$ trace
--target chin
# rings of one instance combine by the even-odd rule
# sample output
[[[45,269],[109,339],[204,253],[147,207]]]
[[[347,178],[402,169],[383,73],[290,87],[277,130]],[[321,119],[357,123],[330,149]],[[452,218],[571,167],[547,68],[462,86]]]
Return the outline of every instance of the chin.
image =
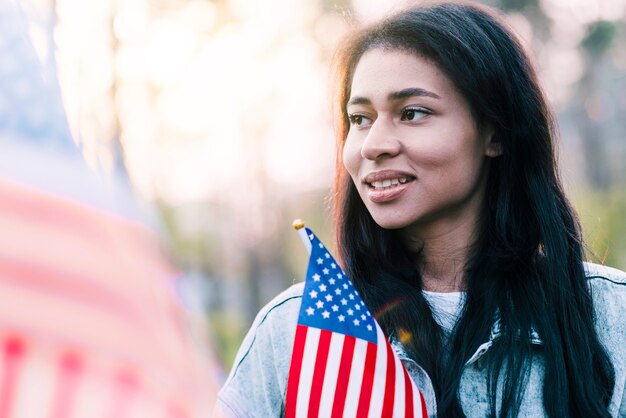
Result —
[[[386,215],[384,216],[377,216],[370,213],[375,223],[382,228],[392,230],[401,229],[413,223],[410,221],[400,216],[390,216]]]

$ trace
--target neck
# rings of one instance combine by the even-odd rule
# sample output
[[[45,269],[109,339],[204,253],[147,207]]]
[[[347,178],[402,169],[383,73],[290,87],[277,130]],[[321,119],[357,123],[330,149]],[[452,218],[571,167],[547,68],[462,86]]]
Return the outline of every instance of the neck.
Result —
[[[406,245],[413,251],[419,254],[416,263],[422,277],[422,288],[429,291],[440,292],[453,292],[465,290],[465,272],[470,250],[478,231],[478,215],[462,217],[455,222],[445,221],[438,223],[432,223],[425,227],[416,226],[402,231],[402,236]]]

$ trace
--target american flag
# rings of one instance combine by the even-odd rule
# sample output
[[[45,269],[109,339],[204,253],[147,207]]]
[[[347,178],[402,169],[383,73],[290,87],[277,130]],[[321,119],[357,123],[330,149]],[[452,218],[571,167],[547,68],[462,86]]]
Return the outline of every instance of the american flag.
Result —
[[[348,278],[328,251],[310,229],[305,228],[306,238],[311,245],[310,258],[296,332],[286,392],[285,417],[428,417],[423,396],[412,381],[403,365],[395,354],[379,326]]]

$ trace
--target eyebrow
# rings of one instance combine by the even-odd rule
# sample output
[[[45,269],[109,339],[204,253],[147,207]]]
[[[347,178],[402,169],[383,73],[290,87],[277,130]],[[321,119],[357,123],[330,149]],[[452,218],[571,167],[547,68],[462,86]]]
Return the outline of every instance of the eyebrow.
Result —
[[[441,99],[441,97],[435,93],[421,88],[408,88],[395,92],[389,94],[387,98],[390,101],[397,101],[411,97],[417,96],[432,97],[430,98]],[[350,99],[347,105],[371,104],[371,100],[365,97],[357,96]]]
[[[415,96],[422,96],[431,97],[436,99],[440,99],[441,97],[435,93],[421,88],[408,88],[389,94],[388,96],[388,100],[395,101]]]

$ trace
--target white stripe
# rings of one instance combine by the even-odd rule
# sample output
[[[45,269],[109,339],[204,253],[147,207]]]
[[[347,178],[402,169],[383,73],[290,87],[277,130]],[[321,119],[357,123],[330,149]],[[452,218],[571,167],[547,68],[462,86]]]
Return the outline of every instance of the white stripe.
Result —
[[[344,334],[332,333],[329,350],[328,358],[326,366],[323,386],[321,396],[319,414],[320,417],[330,417],[331,415],[337,381],[340,362],[342,354],[342,350],[345,339]]]
[[[72,418],[108,418],[105,412],[110,410],[112,388],[113,384],[109,381],[113,379],[111,378],[102,376],[103,369],[96,370],[94,364],[89,364],[84,375],[80,376],[76,394],[76,402],[73,407]]]
[[[398,357],[394,351],[395,377],[394,406],[393,411],[393,416],[401,418],[405,416],[405,395],[406,397],[404,382],[405,382],[404,375],[403,367]]]
[[[317,357],[317,350],[319,343],[320,333],[320,329],[309,327],[307,331],[302,363],[300,378],[298,386],[298,391],[296,405],[296,417],[306,417],[308,413],[308,407],[312,383],[315,360]]]
[[[58,384],[57,380],[58,366],[56,352],[48,351],[35,344],[31,344],[19,359],[20,363],[17,370],[12,402],[13,406],[11,417],[19,418],[40,417],[49,416],[55,397]]]
[[[357,338],[355,345],[346,397],[345,407],[344,408],[344,417],[353,417],[356,415],[361,387],[368,341]]]
[[[375,417],[380,417],[381,415],[384,398],[386,375],[387,349],[385,342],[386,338],[379,326],[377,326],[377,353],[375,375],[373,384],[372,395],[370,403],[370,408],[368,416]]]
[[[428,418],[426,417],[422,417],[422,411],[420,394],[419,390],[415,384],[413,382],[409,374],[409,379],[411,379],[413,394],[414,416],[416,418]]]

